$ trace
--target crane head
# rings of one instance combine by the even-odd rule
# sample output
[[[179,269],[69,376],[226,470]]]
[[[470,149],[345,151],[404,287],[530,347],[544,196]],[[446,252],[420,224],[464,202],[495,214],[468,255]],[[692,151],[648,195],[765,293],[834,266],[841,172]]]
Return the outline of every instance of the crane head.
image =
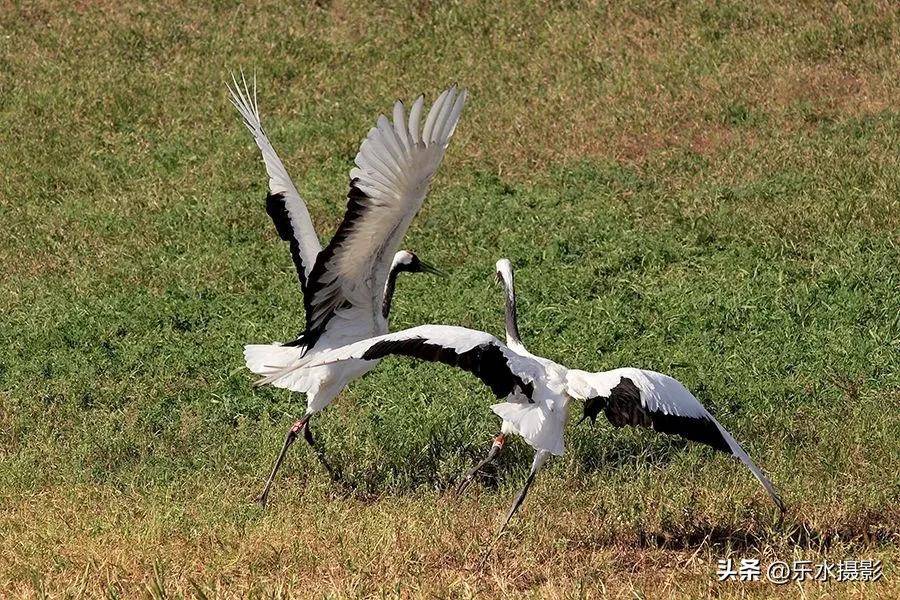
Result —
[[[427,273],[443,277],[445,277],[446,273],[427,262],[421,259],[415,254],[409,251],[402,250],[396,253],[392,262],[391,271],[399,272],[422,273]]]
[[[496,270],[496,277],[498,282],[503,282],[508,289],[512,289],[513,273],[511,262],[507,258],[502,258],[497,261],[495,266]]]

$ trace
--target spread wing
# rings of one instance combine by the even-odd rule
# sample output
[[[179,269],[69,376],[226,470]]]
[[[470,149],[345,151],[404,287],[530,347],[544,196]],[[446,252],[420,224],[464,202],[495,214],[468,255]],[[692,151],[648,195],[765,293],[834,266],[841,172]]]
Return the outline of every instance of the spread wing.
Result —
[[[269,179],[269,191],[266,201],[266,209],[272,220],[281,239],[289,243],[290,252],[297,274],[301,289],[305,292],[309,275],[312,270],[321,247],[306,206],[291,180],[283,164],[268,139],[261,125],[256,98],[256,84],[254,79],[252,95],[242,74],[242,85],[232,76],[233,86],[228,86],[232,102],[241,115],[247,128],[253,136],[262,156]]]
[[[784,511],[784,505],[770,481],[755,464],[732,436],[679,381],[664,374],[635,368],[624,368],[600,373],[588,373],[571,369],[567,376],[567,388],[570,395],[585,401],[583,420],[589,417],[593,422],[601,411],[612,424],[618,427],[627,425],[646,427],[662,433],[679,435],[687,439],[708,445],[720,451],[733,455],[747,466],[767,491],[780,509]]]
[[[399,101],[393,107],[392,121],[382,115],[363,141],[350,174],[350,188],[346,213],[334,237],[320,255],[310,275],[305,300],[307,321],[305,331],[294,344],[311,347],[323,332],[330,319],[338,312],[346,311],[356,323],[372,323],[368,335],[378,334],[375,325],[379,320],[383,293],[391,262],[413,218],[423,203],[431,180],[441,161],[459,118],[468,93],[453,86],[442,93],[432,106],[422,127],[423,98],[419,97],[413,104],[407,117],[403,103]]]
[[[499,398],[505,398],[517,390],[530,397],[533,390],[533,378],[536,367],[533,360],[516,354],[495,337],[487,333],[462,327],[438,325],[424,325],[361,341],[310,357],[301,358],[287,368],[275,370],[262,379],[259,384],[276,383],[293,371],[353,360],[379,360],[389,355],[406,356],[432,362],[439,362],[459,368],[475,375]]]

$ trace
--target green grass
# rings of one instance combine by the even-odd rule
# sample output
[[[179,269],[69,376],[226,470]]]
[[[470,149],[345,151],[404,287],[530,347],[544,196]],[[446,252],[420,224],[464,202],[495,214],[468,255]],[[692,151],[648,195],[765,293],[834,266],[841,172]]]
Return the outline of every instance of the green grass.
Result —
[[[200,9],[130,3],[33,4],[0,9],[0,355],[0,594],[154,595],[231,594],[311,595],[566,596],[605,591],[613,596],[720,595],[795,593],[896,597],[900,538],[900,110],[900,14],[887,3],[802,4],[718,2],[561,3],[554,9],[510,3],[222,3]],[[304,448],[290,456],[265,515],[251,504],[288,425],[303,409],[302,397],[254,387],[240,355],[243,343],[288,339],[302,323],[302,305],[287,254],[264,213],[265,177],[257,152],[226,97],[228,72],[241,67],[258,75],[263,122],[305,199],[321,234],[330,235],[343,214],[347,172],[364,131],[391,103],[459,81],[472,95],[443,167],[404,245],[452,274],[446,281],[420,275],[400,280],[392,327],[440,321],[502,333],[502,300],[491,271],[497,258],[509,257],[517,268],[522,334],[532,351],[589,371],[628,365],[664,371],[684,381],[771,475],[791,509],[780,524],[756,482],[736,462],[676,440],[606,426],[570,428],[565,458],[553,461],[483,571],[476,568],[494,526],[529,464],[530,450],[517,442],[483,486],[456,503],[446,491],[496,433],[490,394],[471,377],[440,366],[390,360],[350,388],[313,425],[351,488],[333,485]],[[715,560],[730,553],[737,557],[883,558],[886,582],[779,588],[715,584]]]

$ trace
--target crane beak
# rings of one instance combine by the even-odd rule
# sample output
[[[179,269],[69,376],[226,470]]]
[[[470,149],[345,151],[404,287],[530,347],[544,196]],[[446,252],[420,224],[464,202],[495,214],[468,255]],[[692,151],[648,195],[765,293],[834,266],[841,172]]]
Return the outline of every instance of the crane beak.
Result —
[[[421,272],[427,273],[441,277],[447,278],[447,273],[444,271],[420,259],[419,263]]]

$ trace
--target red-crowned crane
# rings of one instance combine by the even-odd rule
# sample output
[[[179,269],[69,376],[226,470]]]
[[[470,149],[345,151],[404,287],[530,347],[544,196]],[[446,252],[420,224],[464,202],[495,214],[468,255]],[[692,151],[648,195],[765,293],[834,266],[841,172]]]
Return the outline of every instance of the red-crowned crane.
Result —
[[[455,326],[424,325],[362,341],[300,361],[280,372],[270,372],[263,381],[322,366],[369,360],[378,361],[389,355],[401,355],[454,366],[474,374],[502,401],[490,407],[503,421],[500,435],[519,434],[535,451],[530,472],[523,487],[514,500],[500,529],[504,529],[523,501],[538,472],[551,455],[560,456],[564,453],[563,437],[572,399],[583,401],[583,418],[594,422],[601,412],[616,428],[627,425],[645,427],[665,434],[676,434],[732,455],[746,465],[783,512],[785,506],[769,480],[730,434],[679,381],[664,374],[638,368],[623,368],[594,373],[569,368],[527,351],[518,336],[512,269],[506,260],[497,263],[497,273],[507,290],[507,344],[485,332]],[[495,457],[502,445],[495,441],[488,458],[464,476],[463,484],[484,464]]]
[[[401,101],[394,103],[391,121],[382,114],[361,144],[350,177],[347,209],[344,218],[328,245],[322,249],[305,205],[261,126],[254,84],[252,95],[245,81],[241,87],[233,77],[234,88],[229,86],[232,100],[261,151],[270,182],[266,206],[280,237],[288,243],[304,299],[306,322],[298,337],[292,342],[245,346],[244,355],[248,369],[261,375],[305,357],[310,360],[332,349],[386,333],[396,278],[400,272],[441,273],[409,251],[399,250],[401,241],[424,200],[432,178],[440,164],[460,117],[468,93],[454,86],[442,91],[422,122],[424,96],[412,103],[408,116]],[[308,405],[304,415],[291,426],[258,501],[264,507],[275,476],[287,452],[300,433],[315,450],[309,423],[312,416],[327,407],[348,383],[371,370],[378,363],[366,360],[349,361],[288,373],[269,382],[277,387],[305,393]],[[331,470],[319,449],[318,457]]]

